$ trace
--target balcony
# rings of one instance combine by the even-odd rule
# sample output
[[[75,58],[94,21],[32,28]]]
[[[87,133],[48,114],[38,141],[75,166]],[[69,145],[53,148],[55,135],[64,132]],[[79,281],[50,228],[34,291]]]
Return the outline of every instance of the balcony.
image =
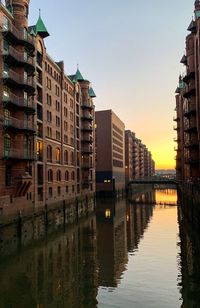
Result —
[[[94,118],[93,117],[92,115],[88,114],[83,114],[82,117],[81,117],[83,121],[88,121],[92,122]]]
[[[14,131],[15,133],[20,132],[28,132],[34,134],[36,132],[35,127],[33,123],[29,121],[25,121],[14,118],[10,117],[12,118],[4,118],[3,121],[3,125],[6,130]]]
[[[195,122],[194,121],[190,123],[187,123],[184,128],[184,131],[189,133],[197,130],[197,126]]]
[[[188,98],[195,95],[196,94],[195,83],[194,81],[190,82],[184,89],[183,93],[183,97]]]
[[[34,94],[35,90],[35,85],[34,81],[32,77],[26,77],[22,74],[19,74],[15,72],[12,70],[4,70],[3,73],[3,80],[4,84],[11,86],[17,87],[21,87],[25,89],[25,90],[31,94]]]
[[[89,169],[93,168],[93,166],[92,162],[87,161],[83,161],[82,164],[82,169]]]
[[[189,83],[187,82],[191,79],[195,79],[195,71],[194,66],[193,68],[187,69],[187,71],[184,77],[183,76],[183,80],[185,83]]]
[[[23,52],[20,52],[11,46],[9,46],[9,48],[5,50],[4,48],[3,53],[4,61],[9,65],[20,65],[24,67],[29,74],[33,74],[35,70],[34,59]]]
[[[19,30],[13,25],[9,22],[8,23],[3,25],[2,30],[2,32],[4,36],[9,41],[15,44],[26,46],[24,47],[31,52],[34,52],[35,48],[35,41],[34,37],[27,33],[26,31],[22,30],[21,31]]]
[[[81,153],[84,154],[93,154],[93,148],[89,147],[85,147],[87,146],[81,148]]]
[[[176,122],[180,120],[181,119],[177,116],[174,116],[173,119],[173,121],[177,121]]]
[[[199,146],[199,144],[198,140],[192,139],[190,140],[185,142],[184,145],[185,148],[194,148]]]
[[[180,126],[178,125],[174,125],[173,128],[175,130],[179,130],[180,128]]]
[[[89,102],[84,102],[81,104],[81,108],[83,109],[87,109],[90,110],[94,109],[94,105],[87,103]]]
[[[4,107],[8,108],[9,107],[13,108],[11,109],[19,109],[23,110],[27,113],[30,114],[34,114],[35,112],[34,100],[33,98],[29,99],[26,99],[22,97],[19,97],[13,94],[14,93],[10,93],[7,95],[3,94],[2,100]]]
[[[199,160],[197,157],[188,157],[190,158],[185,158],[185,163],[188,164],[199,164],[200,161]]]
[[[188,108],[187,107],[185,111],[184,109],[184,115],[187,119],[188,118],[191,116],[196,114],[196,104],[194,103],[189,103]]]
[[[88,136],[82,136],[82,138],[81,142],[84,143],[88,143],[92,144],[93,142],[93,138],[92,137],[87,135]]]
[[[88,124],[83,124],[81,128],[82,131],[91,132],[93,132],[93,126],[92,126]]]
[[[23,150],[19,150],[12,148],[11,148],[7,150],[4,150],[3,158],[7,160],[11,159],[14,160],[25,160],[34,161],[36,158],[35,153],[32,151],[28,151],[21,149]]]

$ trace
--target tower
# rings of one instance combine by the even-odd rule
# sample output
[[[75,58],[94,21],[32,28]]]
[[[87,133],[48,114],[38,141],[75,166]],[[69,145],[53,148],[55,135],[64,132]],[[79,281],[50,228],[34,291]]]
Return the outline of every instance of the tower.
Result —
[[[29,4],[30,0],[6,0],[6,5],[9,10],[13,13],[15,26],[19,29],[24,28],[28,29],[28,20]]]

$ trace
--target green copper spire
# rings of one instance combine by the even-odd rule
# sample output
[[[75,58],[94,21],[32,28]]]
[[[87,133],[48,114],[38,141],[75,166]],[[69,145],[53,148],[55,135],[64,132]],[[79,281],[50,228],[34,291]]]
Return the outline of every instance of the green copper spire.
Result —
[[[79,72],[79,68],[78,67],[75,75],[75,80],[78,81],[84,81],[84,79],[80,71]]]
[[[91,98],[95,98],[96,96],[96,95],[92,87],[90,87],[89,91],[89,95]]]
[[[41,12],[39,9],[39,17],[35,27],[35,32],[41,36],[43,38],[45,38],[49,36],[49,34],[47,30],[41,17]]]

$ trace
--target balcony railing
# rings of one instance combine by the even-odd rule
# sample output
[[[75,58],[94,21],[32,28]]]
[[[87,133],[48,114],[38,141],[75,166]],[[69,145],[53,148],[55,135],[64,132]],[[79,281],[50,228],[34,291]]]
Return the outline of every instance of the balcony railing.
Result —
[[[184,110],[184,115],[185,117],[189,117],[191,115],[196,113],[196,104],[194,103],[189,103],[188,107]]]
[[[88,143],[92,144],[93,142],[93,138],[92,137],[87,135],[88,136],[83,136],[81,141],[83,142],[81,143]]]
[[[94,107],[94,105],[90,104],[87,102],[83,102],[81,105],[82,108],[85,109],[93,109]]]
[[[2,32],[6,34],[8,33],[12,34],[8,37],[13,41],[17,40],[16,39],[22,43],[26,44],[28,45],[26,46],[32,50],[36,49],[35,48],[35,42],[34,37],[30,35],[30,34],[23,30],[18,30],[12,23],[8,22],[7,24],[3,25],[2,30]]]
[[[83,130],[81,131],[85,131],[92,132],[93,130],[93,126],[92,126],[88,124],[83,124],[81,128]]]
[[[25,130],[35,132],[35,127],[33,123],[29,121],[25,121],[10,117],[11,118],[5,118],[3,119],[3,123],[4,127],[8,129],[8,128],[20,130]]]
[[[12,70],[4,70],[3,73],[3,79],[6,80],[11,80],[18,84],[19,85],[23,85],[31,87],[34,89],[35,89],[35,83],[32,77],[27,77],[27,78],[23,75],[17,73]]]
[[[197,125],[196,122],[193,121],[193,122],[185,124],[184,131],[187,132],[193,131],[197,129]]]
[[[93,121],[93,119],[94,119],[92,115],[87,114],[83,114],[81,118],[83,119],[81,120],[88,121]]]
[[[34,59],[31,57],[27,56],[24,52],[20,52],[11,46],[9,46],[9,47],[6,51],[4,48],[3,53],[3,55],[6,56],[10,55],[11,56],[18,61],[23,63],[27,63],[33,66],[34,68]]]
[[[31,98],[32,99],[26,99],[22,97],[19,97],[13,94],[14,93],[10,93],[7,95],[3,95],[2,100],[4,104],[12,103],[14,105],[19,107],[20,108],[31,109],[29,110],[35,111],[34,102],[35,101]]]
[[[82,147],[81,150],[82,154],[92,154],[93,152],[93,148],[89,147]]]
[[[93,168],[93,166],[92,162],[87,161],[83,161],[82,164],[82,168],[85,169],[89,169]]]
[[[36,156],[34,152],[32,150],[31,152],[21,149],[23,150],[19,150],[12,148],[11,148],[7,150],[4,150],[4,155],[3,153],[4,159],[9,159],[26,160],[35,160],[36,158]]]

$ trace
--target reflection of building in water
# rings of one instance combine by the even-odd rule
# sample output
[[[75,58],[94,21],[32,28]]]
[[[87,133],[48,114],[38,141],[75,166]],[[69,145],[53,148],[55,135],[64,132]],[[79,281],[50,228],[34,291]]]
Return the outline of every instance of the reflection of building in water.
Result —
[[[47,308],[56,307],[62,308],[77,307],[83,308],[87,306],[90,308],[96,307],[97,284],[96,243],[96,220],[94,216],[76,226],[69,227],[65,234],[55,236],[57,237],[48,241],[45,246],[43,242],[41,246],[34,247],[24,251],[20,256],[8,260],[7,263],[0,264],[1,281],[0,298],[0,307],[16,307],[14,308],[31,307]]]
[[[151,217],[152,217],[153,212],[153,208],[151,204],[132,204],[128,203],[127,206],[126,210],[127,230],[127,241],[128,251],[130,252],[135,250],[138,246],[140,240],[144,233],[145,229],[146,229]]]
[[[152,185],[141,185],[135,184],[137,185],[132,185],[132,193],[129,198],[129,200],[131,203],[148,204],[154,204],[156,203],[155,190]]]
[[[200,244],[199,233],[194,233],[193,226],[186,224],[186,220],[182,215],[181,208],[179,208],[179,215],[180,237],[180,244],[181,252],[180,256],[181,268],[182,279],[181,286],[181,292],[183,300],[183,304],[182,304],[181,308],[196,308],[200,307]]]
[[[98,202],[97,207],[97,243],[98,251],[99,273],[99,285],[109,287],[117,287],[128,260],[127,254],[126,237],[126,209],[125,205],[124,200],[120,201],[116,203],[112,200],[106,201],[104,199],[103,203]]]

